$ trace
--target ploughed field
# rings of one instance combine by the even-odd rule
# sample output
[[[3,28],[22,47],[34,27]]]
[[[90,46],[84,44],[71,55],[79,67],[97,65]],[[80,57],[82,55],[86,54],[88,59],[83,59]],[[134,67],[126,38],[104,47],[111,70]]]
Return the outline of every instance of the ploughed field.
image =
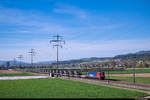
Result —
[[[40,75],[35,73],[30,73],[18,71],[8,70],[0,70],[0,77],[11,76],[35,76]]]
[[[1,80],[0,83],[0,98],[135,98],[147,96],[148,95],[140,92],[125,90],[117,88],[112,88],[104,86],[97,85],[93,84],[80,82],[68,80],[58,79],[60,78],[57,78],[53,79],[42,79],[24,80]]]
[[[0,70],[0,74],[19,74],[23,72],[20,71],[8,70]]]

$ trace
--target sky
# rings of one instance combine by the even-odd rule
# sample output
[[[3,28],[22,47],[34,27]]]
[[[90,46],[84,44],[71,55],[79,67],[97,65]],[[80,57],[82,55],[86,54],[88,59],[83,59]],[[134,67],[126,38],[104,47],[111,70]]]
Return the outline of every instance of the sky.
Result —
[[[49,43],[50,40],[55,39],[53,36],[57,34],[61,35],[66,42],[66,44],[62,46],[64,47],[59,49],[59,60],[63,60],[76,59],[90,57],[112,57],[116,55],[137,52],[143,50],[150,50],[150,0],[0,0],[0,60],[13,60],[15,57],[17,59],[18,55],[23,55],[23,61],[30,62],[30,56],[29,52],[31,48],[35,49],[36,53],[34,57],[34,62],[45,61],[56,61],[56,48],[53,48],[52,44]]]

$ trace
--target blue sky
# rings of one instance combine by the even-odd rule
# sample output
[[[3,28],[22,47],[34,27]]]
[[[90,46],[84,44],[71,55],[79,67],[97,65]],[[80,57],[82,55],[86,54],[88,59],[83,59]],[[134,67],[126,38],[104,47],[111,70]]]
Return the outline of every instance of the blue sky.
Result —
[[[0,60],[11,60],[21,54],[24,56],[24,61],[29,62],[30,60],[30,56],[27,52],[33,47],[36,51],[35,62],[42,61],[48,61],[56,59],[56,49],[51,46],[49,42],[53,35],[58,34],[62,35],[66,42],[66,43],[60,52],[60,60],[75,59],[89,57],[105,57],[114,56],[120,54],[131,53],[136,52],[142,50],[150,50],[150,15],[150,0],[0,0],[0,49]]]

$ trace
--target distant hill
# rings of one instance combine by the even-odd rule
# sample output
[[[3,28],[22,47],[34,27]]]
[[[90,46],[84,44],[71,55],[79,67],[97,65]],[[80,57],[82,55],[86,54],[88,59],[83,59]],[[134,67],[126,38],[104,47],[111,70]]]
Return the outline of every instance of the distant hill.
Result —
[[[149,56],[150,52],[150,51],[140,51],[134,54],[148,54]]]
[[[57,61],[43,61],[35,63],[37,65],[45,65],[55,63]]]
[[[33,63],[36,65],[44,65],[51,64],[57,61],[40,61],[42,62]],[[0,61],[0,66],[4,65],[5,66],[6,66],[6,62],[8,61]],[[22,62],[21,61],[21,65],[30,65],[30,63]],[[10,65],[10,66],[14,65],[14,61],[9,61]],[[20,65],[20,61],[17,61],[16,60],[15,65]]]
[[[101,61],[105,60],[112,59],[112,57],[101,57],[103,58],[97,57],[89,57],[91,58],[87,58],[75,59],[63,61],[60,61],[61,64],[73,64],[77,63],[88,62],[97,61]],[[55,64],[57,63],[52,63]]]
[[[88,58],[74,59],[70,60],[60,61],[61,64],[72,64],[86,62],[100,61],[109,60],[115,59],[128,60],[144,60],[148,61],[149,60],[150,62],[150,51],[138,51],[140,52],[126,54],[122,55],[118,55],[114,57],[92,57]],[[56,61],[43,61],[39,62],[33,64],[40,65],[45,65],[52,64],[56,64]],[[6,61],[0,61],[0,65],[6,65]],[[30,63],[21,62],[22,65],[29,65]],[[13,61],[9,61],[11,66],[12,65],[15,63]],[[16,64],[17,65],[18,65],[21,63],[17,61]]]
[[[6,65],[6,64],[8,61],[0,61],[0,66],[4,65],[5,67]],[[14,65],[14,61],[10,61],[9,60],[10,66]],[[16,60],[15,65],[20,65],[20,62],[18,60],[17,62]],[[21,63],[21,65],[26,65],[30,63],[22,62]]]
[[[3,65],[5,62],[6,61],[0,61],[0,65]]]
[[[118,55],[112,58],[114,59],[118,59],[127,60],[127,59],[134,60],[132,59],[137,60],[150,60],[150,51],[138,51],[140,52],[126,54],[122,55]]]
[[[59,63],[64,64],[70,64],[79,63],[86,62],[99,61],[110,60],[115,59],[130,60],[134,60],[132,59],[137,60],[149,60],[150,62],[150,51],[138,51],[140,52],[126,54],[122,55],[118,55],[113,57],[95,57],[85,58],[77,59],[62,61]],[[55,64],[54,62],[53,64]]]

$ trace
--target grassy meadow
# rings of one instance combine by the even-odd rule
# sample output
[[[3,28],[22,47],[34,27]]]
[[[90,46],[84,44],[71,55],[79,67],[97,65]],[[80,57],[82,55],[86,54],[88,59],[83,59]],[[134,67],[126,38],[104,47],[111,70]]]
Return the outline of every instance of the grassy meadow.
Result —
[[[112,88],[98,85],[80,82],[77,82],[69,80],[64,80],[57,78],[55,79],[42,79],[24,80],[1,80],[0,83],[0,98],[135,98],[147,96],[147,94],[142,93],[133,91],[125,90],[117,88]]]
[[[132,74],[133,72],[133,70],[131,69],[127,69],[129,70],[119,71],[109,71],[110,74]],[[135,69],[135,73],[150,73],[150,68],[146,68],[148,69]],[[88,73],[86,72],[82,72],[83,75],[86,75]],[[108,74],[108,71],[105,71],[105,74]]]
[[[110,79],[116,81],[120,81],[129,82],[133,82],[133,77],[122,77],[114,76],[110,76]],[[145,84],[150,85],[150,78],[148,77],[135,77],[135,80],[137,84]],[[105,76],[106,79],[108,79],[108,76]]]
[[[108,73],[113,74],[132,74],[133,72],[133,70],[131,68],[130,70],[118,71],[111,71]],[[150,73],[150,69],[149,68],[147,69],[135,69],[135,73]],[[109,72],[105,71],[105,75],[106,74]]]

